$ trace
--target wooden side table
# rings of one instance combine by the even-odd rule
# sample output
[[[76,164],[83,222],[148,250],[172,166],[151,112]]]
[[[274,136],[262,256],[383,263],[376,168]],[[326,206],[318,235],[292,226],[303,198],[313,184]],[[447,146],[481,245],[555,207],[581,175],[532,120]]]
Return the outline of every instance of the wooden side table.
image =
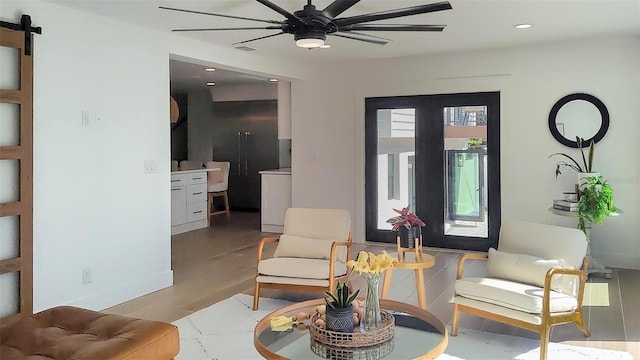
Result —
[[[435,266],[435,258],[431,255],[422,253],[421,251],[413,251],[413,249],[409,249],[411,256],[404,256],[407,251],[397,252],[398,262],[393,264],[395,266],[384,271],[384,277],[381,298],[384,299],[388,298],[388,295],[394,269],[413,269],[415,274],[416,286],[419,306],[425,310],[427,307],[426,290],[424,284],[424,277],[423,270]]]

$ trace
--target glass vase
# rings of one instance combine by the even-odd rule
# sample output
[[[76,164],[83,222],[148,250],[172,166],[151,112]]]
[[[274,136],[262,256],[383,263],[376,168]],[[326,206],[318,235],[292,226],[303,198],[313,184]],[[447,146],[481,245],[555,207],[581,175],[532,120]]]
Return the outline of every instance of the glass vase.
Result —
[[[379,298],[379,286],[381,274],[370,273],[368,274],[363,274],[363,278],[366,280],[367,286],[367,291],[363,318],[364,330],[370,330],[375,329],[379,327],[381,323],[381,318]]]

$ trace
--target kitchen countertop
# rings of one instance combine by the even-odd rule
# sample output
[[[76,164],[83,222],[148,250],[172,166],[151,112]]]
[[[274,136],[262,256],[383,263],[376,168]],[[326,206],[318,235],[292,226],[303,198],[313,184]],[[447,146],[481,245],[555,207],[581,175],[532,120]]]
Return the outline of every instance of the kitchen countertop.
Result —
[[[291,168],[277,168],[279,169],[275,169],[259,171],[259,174],[263,175],[267,174],[272,175],[291,175]]]
[[[211,171],[220,170],[220,168],[201,168],[203,169],[188,170],[184,170],[172,171],[171,174],[173,175],[182,174],[186,174],[200,172],[205,171]]]

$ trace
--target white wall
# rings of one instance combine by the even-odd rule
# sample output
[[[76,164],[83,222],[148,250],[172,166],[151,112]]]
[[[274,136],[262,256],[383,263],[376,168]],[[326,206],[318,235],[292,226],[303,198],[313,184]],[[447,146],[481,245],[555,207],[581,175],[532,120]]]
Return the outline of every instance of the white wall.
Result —
[[[616,219],[606,219],[603,227],[595,226],[593,232],[593,252],[605,265],[640,269],[640,194],[637,190],[640,180],[639,106],[640,90],[640,38],[599,38],[586,40],[509,49],[466,52],[400,59],[372,60],[366,63],[335,65],[315,71],[318,76],[292,83],[293,183],[293,206],[335,206],[349,208],[354,216],[355,241],[364,241],[364,97],[491,91],[501,91],[501,153],[502,219],[526,219],[545,223],[575,226],[575,219],[556,216],[548,211],[552,199],[557,198],[561,192],[572,189],[577,176],[571,172],[554,179],[555,160],[547,158],[549,154],[560,151],[577,152],[556,142],[547,128],[548,113],[554,103],[566,94],[577,92],[590,93],[604,102],[611,114],[611,125],[606,136],[596,147],[595,166],[614,186],[616,204],[626,213]]]
[[[56,305],[69,304],[95,309],[101,309],[171,285],[173,280],[171,265],[170,236],[168,65],[168,53],[165,36],[138,27],[39,1],[3,1],[0,10],[2,20],[15,22],[23,12],[31,15],[35,26],[42,26],[43,33],[34,37],[34,310],[39,311]],[[99,118],[92,127],[81,127],[81,110],[93,111]],[[144,160],[156,161],[158,173],[144,174]],[[92,282],[86,285],[82,283],[83,268],[91,268]]]
[[[278,87],[276,83],[266,82],[263,84],[253,84],[223,85],[210,88],[211,100],[215,102],[236,101],[268,100],[278,100]]]

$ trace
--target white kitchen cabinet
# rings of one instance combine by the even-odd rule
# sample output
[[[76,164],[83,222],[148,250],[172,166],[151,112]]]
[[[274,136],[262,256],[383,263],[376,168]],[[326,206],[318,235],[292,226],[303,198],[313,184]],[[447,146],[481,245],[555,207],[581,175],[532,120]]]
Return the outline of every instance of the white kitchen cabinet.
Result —
[[[186,223],[186,190],[185,186],[171,186],[171,226],[174,226]]]
[[[270,170],[260,171],[262,179],[261,188],[262,192],[261,211],[261,232],[283,233],[285,212],[291,205],[291,169],[276,169]]]
[[[171,191],[172,197],[171,212],[171,233],[172,235],[207,227],[207,173],[210,169],[172,172],[171,181]]]

